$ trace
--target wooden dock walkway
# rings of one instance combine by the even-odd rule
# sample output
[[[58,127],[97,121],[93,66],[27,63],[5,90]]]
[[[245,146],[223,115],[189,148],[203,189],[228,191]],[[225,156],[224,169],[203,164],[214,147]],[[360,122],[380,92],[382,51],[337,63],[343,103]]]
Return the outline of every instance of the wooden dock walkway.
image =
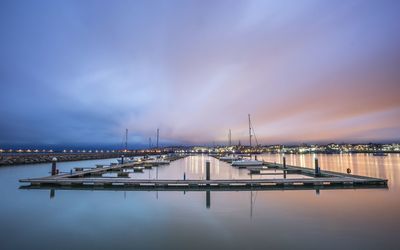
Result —
[[[63,186],[61,185],[45,185],[24,185],[20,186],[20,189],[33,190],[87,190],[94,191],[92,190],[111,191],[216,191],[220,192],[227,191],[256,191],[260,190],[264,191],[285,190],[330,190],[353,189],[387,189],[388,187],[384,185],[375,185],[371,184],[367,185],[317,185],[257,185],[249,186],[239,185],[223,186],[207,185],[199,186],[191,185],[158,186],[144,185],[136,186],[114,185],[67,185]]]
[[[373,185],[386,185],[386,180],[371,178],[370,179],[360,178],[341,177],[323,178],[306,178],[284,179],[239,179],[233,180],[231,179],[211,180],[150,180],[144,179],[142,180],[126,178],[101,177],[99,178],[45,178],[23,179],[19,182],[25,183],[29,183],[32,185],[59,185],[63,186],[74,185],[92,185],[96,186],[103,185],[144,186],[162,187],[181,186],[195,187],[210,186],[222,187],[241,186],[245,186],[250,187],[268,185],[286,186],[291,185],[310,185],[315,186],[338,185],[353,185],[353,186],[370,184]]]

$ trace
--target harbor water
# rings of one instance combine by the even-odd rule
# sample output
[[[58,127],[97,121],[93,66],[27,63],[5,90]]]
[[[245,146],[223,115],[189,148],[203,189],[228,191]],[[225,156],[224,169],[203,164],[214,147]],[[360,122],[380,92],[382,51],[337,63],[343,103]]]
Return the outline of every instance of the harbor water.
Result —
[[[268,249],[398,249],[398,235],[400,231],[400,153],[381,157],[370,154],[304,154],[300,155],[286,155],[287,164],[312,168],[313,157],[318,157],[320,168],[345,173],[349,167],[353,174],[384,178],[389,180],[387,189],[336,189],[237,191],[167,191],[81,190],[20,189],[19,179],[49,175],[51,164],[41,164],[0,167],[0,174],[0,249]],[[126,178],[155,179],[205,179],[205,161],[211,160],[211,179],[283,178],[279,175],[250,176],[246,169],[238,169],[205,155],[185,157],[168,165],[145,170],[141,173],[133,172]],[[61,172],[68,172],[75,167],[93,167],[97,164],[109,164],[117,159],[57,163]],[[270,162],[281,162],[282,155],[275,154],[264,154],[257,157]],[[308,178],[294,175],[295,178]]]

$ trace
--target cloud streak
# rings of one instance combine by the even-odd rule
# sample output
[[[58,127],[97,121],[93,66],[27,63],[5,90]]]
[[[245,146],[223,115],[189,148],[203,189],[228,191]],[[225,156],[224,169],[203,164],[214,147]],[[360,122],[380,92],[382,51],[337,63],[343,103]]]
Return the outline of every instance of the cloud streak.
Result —
[[[384,141],[399,140],[400,87],[398,66],[400,62],[400,21],[398,15],[400,8],[398,1],[365,1],[327,2],[302,0],[292,4],[285,1],[124,1],[35,1],[2,1],[0,11],[3,38],[0,42],[0,69],[1,99],[0,144],[120,143],[125,127],[130,129],[132,143],[145,144],[159,126],[163,143],[206,143],[225,141],[228,128],[232,129],[235,140],[246,140],[247,114],[251,112],[259,141],[266,143],[281,143],[325,141]]]

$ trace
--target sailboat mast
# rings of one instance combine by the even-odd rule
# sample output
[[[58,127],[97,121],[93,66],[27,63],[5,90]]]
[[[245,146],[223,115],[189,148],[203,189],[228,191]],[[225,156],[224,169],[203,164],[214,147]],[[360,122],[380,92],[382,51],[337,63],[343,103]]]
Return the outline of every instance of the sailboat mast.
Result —
[[[232,146],[231,135],[231,129],[229,129],[228,139],[229,143],[229,147]]]
[[[158,150],[159,147],[159,128],[157,128],[157,135],[156,146]]]
[[[249,129],[249,138],[250,148],[252,145],[252,138],[251,125],[251,121],[250,114],[248,114]]]
[[[125,136],[125,150],[129,149],[128,148],[128,130],[126,127],[126,129],[125,133],[126,131]]]

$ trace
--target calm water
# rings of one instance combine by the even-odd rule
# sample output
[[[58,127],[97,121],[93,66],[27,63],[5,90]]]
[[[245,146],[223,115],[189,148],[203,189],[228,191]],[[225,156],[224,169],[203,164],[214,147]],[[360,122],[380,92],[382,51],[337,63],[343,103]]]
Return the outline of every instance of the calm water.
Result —
[[[268,248],[329,249],[399,249],[397,238],[400,232],[400,154],[393,154],[383,158],[365,154],[344,155],[318,155],[322,168],[343,172],[350,166],[353,173],[389,179],[389,189],[379,189],[321,190],[318,195],[315,190],[271,191],[211,192],[211,202],[208,208],[206,204],[206,192],[195,191],[189,192],[151,191],[96,191],[56,190],[54,197],[50,198],[50,190],[19,190],[18,178],[47,176],[51,164],[28,165],[0,168],[0,190],[1,194],[0,217],[0,249],[264,249]],[[170,165],[138,173],[130,173],[131,178],[182,179],[185,172],[188,179],[200,179],[205,177],[204,166],[208,156],[195,156],[176,161]],[[246,170],[239,170],[211,158],[211,178],[250,178]],[[87,161],[59,163],[60,171],[69,171],[72,167],[105,164],[115,160]],[[313,155],[287,155],[288,164],[307,166],[312,166]],[[274,162],[280,162],[280,155],[262,155],[263,159]]]

